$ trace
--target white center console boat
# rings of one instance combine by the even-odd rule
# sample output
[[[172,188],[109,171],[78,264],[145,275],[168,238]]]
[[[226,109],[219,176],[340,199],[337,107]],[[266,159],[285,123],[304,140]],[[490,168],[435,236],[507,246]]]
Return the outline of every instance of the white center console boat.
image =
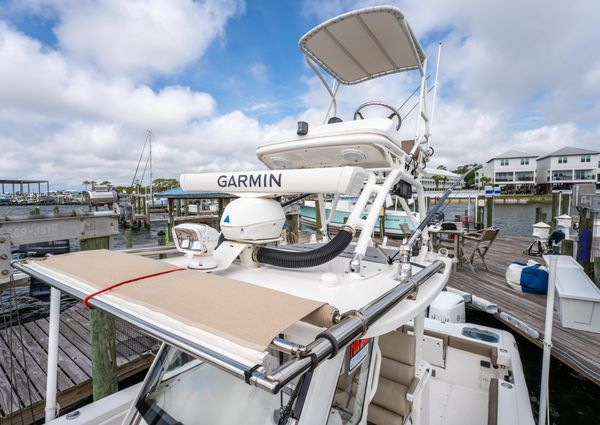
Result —
[[[453,323],[426,318],[428,308],[444,290],[451,270],[451,260],[428,251],[427,213],[419,177],[430,155],[425,55],[400,10],[392,7],[375,7],[348,13],[321,24],[302,37],[299,47],[332,96],[324,125],[298,124],[297,135],[259,146],[257,155],[269,170],[181,175],[183,190],[229,192],[240,197],[227,205],[221,220],[221,232],[199,224],[179,225],[173,231],[181,256],[162,261],[112,251],[87,251],[14,264],[17,268],[61,290],[84,300],[85,304],[123,318],[164,343],[143,384],[80,408],[78,419],[57,418],[53,424],[249,424],[272,425],[532,424],[533,420],[516,344],[509,333],[462,323]],[[336,93],[340,87],[399,72],[417,72],[421,82],[415,139],[404,142],[397,137],[402,118],[394,107],[375,101],[360,106],[352,121],[342,122],[336,115]],[[317,244],[277,246],[285,219],[280,197],[302,194],[327,195],[333,202],[342,197],[356,197],[356,206],[336,235]],[[405,201],[415,191],[420,222],[414,222],[414,231],[396,250],[376,245],[372,239],[374,227],[390,191],[402,198],[407,214],[414,217]],[[390,118],[362,119],[362,108],[375,106],[389,110]],[[49,386],[49,419],[55,412]],[[327,85],[323,71],[334,79],[334,86]]]

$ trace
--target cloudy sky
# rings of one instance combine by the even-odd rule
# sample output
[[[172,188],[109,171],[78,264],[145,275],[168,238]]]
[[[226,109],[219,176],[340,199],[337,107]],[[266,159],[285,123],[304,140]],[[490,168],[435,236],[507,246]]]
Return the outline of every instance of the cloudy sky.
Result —
[[[254,155],[257,144],[295,130],[296,120],[321,121],[328,96],[303,61],[296,44],[300,36],[324,20],[351,9],[381,2],[345,0],[264,1],[220,0],[0,0],[0,178],[50,178],[52,188],[81,188],[82,180],[110,180],[115,184],[130,183],[148,130],[152,130],[155,176],[175,177],[184,172],[225,169],[236,170],[261,168]],[[600,2],[594,0],[564,1],[482,0],[424,0],[420,1],[391,1],[403,11],[434,66],[438,43],[443,43],[440,79],[432,143],[437,150],[431,164],[453,166],[486,160],[511,148],[541,154],[567,145],[600,149],[600,26]],[[416,85],[414,77],[394,76],[341,90],[339,116],[350,120],[355,107],[367,100],[382,100],[399,106]],[[413,132],[408,119],[402,131]]]

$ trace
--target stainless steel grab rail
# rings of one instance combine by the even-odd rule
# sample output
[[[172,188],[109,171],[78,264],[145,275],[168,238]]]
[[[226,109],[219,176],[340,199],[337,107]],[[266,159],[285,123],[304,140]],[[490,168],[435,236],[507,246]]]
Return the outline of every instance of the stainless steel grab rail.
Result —
[[[445,268],[445,262],[437,260],[358,310],[346,313],[338,323],[327,329],[303,350],[299,351],[299,355],[268,373],[262,366],[251,368],[222,354],[184,338],[112,305],[106,303],[97,298],[93,298],[89,301],[90,305],[128,322],[138,327],[147,334],[176,347],[222,370],[259,388],[275,394],[291,381],[319,364],[365,333],[371,325],[434,275]],[[83,299],[86,294],[30,267],[27,261],[13,261],[13,267],[62,291],[79,299]],[[282,345],[284,341],[276,341],[276,345]]]

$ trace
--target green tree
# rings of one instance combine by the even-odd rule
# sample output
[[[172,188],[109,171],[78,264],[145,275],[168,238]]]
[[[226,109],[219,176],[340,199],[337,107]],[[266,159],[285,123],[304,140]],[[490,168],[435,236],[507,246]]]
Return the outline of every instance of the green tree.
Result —
[[[480,186],[483,187],[492,183],[492,178],[483,176],[479,179],[480,183]]]
[[[468,164],[462,165],[451,171],[457,174],[461,175],[465,173],[470,170],[472,171],[466,176],[464,181],[464,185],[466,189],[475,188],[476,184],[476,172],[483,167],[481,164],[471,163],[473,164]]]
[[[109,188],[112,187],[112,183],[110,181],[106,180],[105,180],[100,183],[101,186],[108,186]]]
[[[177,179],[171,178],[158,178],[153,180],[153,188],[154,192],[159,192],[168,190],[173,189],[179,187],[179,182]]]
[[[442,189],[448,179],[448,177],[444,175],[440,175],[436,174],[432,176],[432,180],[433,180],[435,184],[435,188],[437,191],[440,187],[440,182],[442,185]],[[440,165],[436,167],[439,170],[447,170],[447,167],[444,165]]]
[[[88,186],[92,183],[88,180],[84,180],[82,183],[83,186],[84,184],[86,191],[88,188]]]
[[[112,187],[113,190],[119,193],[123,193],[124,192],[129,194],[133,193],[133,187],[129,186],[117,185]]]

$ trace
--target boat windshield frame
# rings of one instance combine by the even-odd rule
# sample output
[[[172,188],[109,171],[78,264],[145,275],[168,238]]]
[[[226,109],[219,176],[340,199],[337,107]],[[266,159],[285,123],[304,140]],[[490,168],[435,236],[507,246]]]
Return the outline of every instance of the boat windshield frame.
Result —
[[[159,385],[167,383],[161,397],[171,399],[174,393],[173,389],[176,385],[176,381],[186,380],[184,375],[199,373],[202,367],[219,377],[229,382],[224,384],[246,389],[248,394],[255,393],[251,398],[252,405],[258,404],[256,397],[272,397],[273,408],[265,410],[265,421],[278,411],[282,412],[287,407],[294,407],[290,411],[290,418],[299,421],[306,396],[310,388],[310,379],[306,380],[303,376],[287,385],[279,394],[269,393],[248,385],[193,355],[189,354],[175,346],[163,344],[156,356],[155,360],[148,373],[136,398],[131,405],[130,411],[123,423],[138,425],[144,423],[156,425],[182,425],[188,423],[174,416],[171,411],[160,406],[158,402],[152,400],[152,396],[160,393]],[[194,401],[196,406],[202,407],[200,411],[205,411],[206,402],[200,397]],[[174,369],[170,368],[179,355],[184,358],[183,362]],[[281,363],[286,358],[273,355],[273,360]],[[224,419],[223,424],[229,423],[230,417]],[[290,400],[293,396],[292,406],[287,406]],[[298,394],[291,396],[298,389]],[[165,397],[167,391],[172,393]],[[236,401],[244,401],[236,397]],[[244,415],[249,414],[246,409]],[[257,409],[259,416],[262,413]],[[200,381],[205,382],[206,378]]]

